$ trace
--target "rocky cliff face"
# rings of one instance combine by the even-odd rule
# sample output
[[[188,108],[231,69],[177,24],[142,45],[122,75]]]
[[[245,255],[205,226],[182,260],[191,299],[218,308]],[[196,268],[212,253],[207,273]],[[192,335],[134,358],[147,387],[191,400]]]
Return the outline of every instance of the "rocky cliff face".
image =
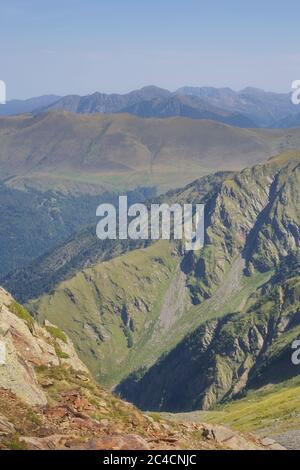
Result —
[[[55,326],[47,322],[44,327],[39,326],[22,306],[16,303],[8,293],[0,287],[0,449],[30,449],[34,450],[73,449],[85,450],[118,449],[178,449],[182,448],[213,449],[269,449],[278,446],[264,443],[253,436],[230,431],[225,427],[200,424],[183,424],[169,422],[157,416],[153,417],[142,414],[132,405],[116,398],[96,384],[76,354],[72,344],[65,334]]]
[[[198,255],[194,253],[185,262],[188,274],[188,281],[194,304],[199,304],[202,314],[205,304],[211,316],[190,334],[174,349],[145,373],[134,374],[118,386],[119,393],[143,408],[173,411],[190,410],[202,408],[206,409],[223,400],[234,397],[251,386],[269,380],[281,381],[299,372],[291,363],[290,349],[292,342],[299,334],[299,273],[300,216],[299,209],[299,156],[295,153],[271,159],[267,164],[248,169],[225,180],[217,193],[208,202],[208,225],[206,246]],[[221,313],[230,291],[236,292],[236,298],[231,301],[228,314]],[[259,288],[250,285],[256,276],[268,274]],[[249,285],[244,292],[236,286],[244,282]],[[276,371],[276,364],[280,364]]]
[[[0,337],[1,349],[0,384],[3,388],[7,388],[17,395],[21,400],[31,405],[44,405],[47,403],[46,396],[42,388],[39,384],[35,369],[37,367],[53,367],[65,364],[72,367],[78,371],[87,372],[87,369],[79,359],[70,340],[56,327],[47,322],[44,328],[40,327],[23,307],[15,302],[11,296],[4,290],[0,287]]]
[[[186,263],[189,273],[190,285],[195,303],[200,303],[211,296],[219,285],[225,282],[226,278],[236,259],[240,257],[243,261],[243,268],[248,275],[255,271],[264,272],[274,269],[278,264],[280,259],[299,247],[300,234],[299,223],[300,218],[299,209],[300,158],[299,153],[289,153],[272,159],[265,164],[246,169],[225,179],[215,195],[207,199],[207,220],[206,243],[204,248],[199,254],[192,253]]]
[[[299,368],[293,365],[291,359],[292,352],[291,344],[300,334],[300,260],[298,255],[291,255],[283,262],[290,272],[283,280],[279,273],[285,268],[281,264],[277,273],[253,296],[248,307],[242,311],[226,315],[219,319],[209,320],[184,339],[179,345],[156,364],[140,379],[134,376],[127,379],[119,387],[119,392],[142,408],[170,411],[209,409],[216,403],[239,396],[240,392],[257,385],[280,382],[299,373]]]

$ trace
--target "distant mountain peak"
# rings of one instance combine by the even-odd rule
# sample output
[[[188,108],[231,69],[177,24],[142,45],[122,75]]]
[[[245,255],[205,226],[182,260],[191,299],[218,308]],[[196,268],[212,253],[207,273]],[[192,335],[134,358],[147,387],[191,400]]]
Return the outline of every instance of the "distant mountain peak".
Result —
[[[291,122],[291,127],[298,126],[299,119],[294,117],[299,111],[291,102],[289,93],[282,93],[268,92],[261,89],[249,86],[239,91],[235,91],[229,87],[191,86],[185,86],[173,92],[155,85],[148,85],[124,94],[116,93],[109,94],[98,91],[85,96],[75,95],[67,95],[63,97],[52,95],[44,96],[27,100],[14,100],[5,105],[0,107],[0,115],[15,115],[25,113],[38,113],[46,110],[61,109],[78,114],[91,114],[100,113],[107,114],[126,113],[143,117],[162,118],[180,116],[196,119],[208,119],[239,127],[254,127],[287,128]]]

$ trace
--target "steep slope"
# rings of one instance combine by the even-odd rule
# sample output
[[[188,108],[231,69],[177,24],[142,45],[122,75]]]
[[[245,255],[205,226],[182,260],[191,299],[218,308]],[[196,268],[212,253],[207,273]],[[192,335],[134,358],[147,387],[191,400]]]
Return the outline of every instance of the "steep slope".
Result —
[[[188,426],[167,421],[161,418],[144,415],[128,403],[120,401],[95,383],[74,351],[73,345],[65,334],[55,326],[47,323],[42,327],[37,324],[23,307],[16,303],[8,293],[0,287],[0,449],[23,450],[67,450],[152,449],[269,449],[275,446],[267,446],[253,436],[230,432],[227,428],[197,424]]]
[[[158,359],[169,351],[177,365],[188,373],[189,369],[184,367],[189,354],[180,361],[175,348],[190,333],[200,327],[205,345],[214,338],[214,332],[220,330],[224,317],[228,322],[233,312],[247,313],[250,319],[256,315],[249,310],[254,300],[263,296],[262,286],[270,280],[272,286],[274,270],[285,256],[295,250],[299,244],[299,206],[298,201],[299,153],[289,153],[237,174],[219,175],[211,186],[209,180],[201,179],[181,190],[168,193],[168,202],[202,202],[206,204],[206,245],[200,252],[184,253],[179,245],[160,242],[141,250],[136,250],[104,263],[99,263],[58,284],[51,293],[31,302],[30,307],[38,318],[47,318],[58,324],[70,334],[81,357],[89,366],[97,378],[104,380],[106,384],[115,385],[136,369],[138,378],[132,377],[117,389],[133,400],[139,400],[142,393],[146,400],[143,386],[143,375],[147,383],[148,369],[152,366],[156,370]],[[209,394],[206,381],[203,390],[203,406],[207,406],[224,397],[233,385],[229,377],[227,385],[218,392]],[[200,403],[196,396],[177,402],[182,406],[193,406]],[[212,388],[218,380],[217,374],[211,374]],[[174,382],[170,380],[170,394],[175,393]],[[163,377],[158,374],[157,378],[163,388]],[[208,381],[210,375],[205,372]],[[152,397],[158,397],[153,391]]]
[[[205,317],[202,325],[186,338],[173,350],[147,372],[142,371],[124,381],[118,388],[121,394],[143,407],[173,411],[207,408],[224,399],[232,397],[258,380],[261,375],[271,381],[280,381],[298,372],[291,364],[289,350],[291,343],[299,334],[299,206],[299,154],[289,154],[270,160],[266,165],[255,167],[225,181],[212,206],[207,229],[207,243],[199,256],[192,254],[187,264],[188,284],[191,290],[194,304],[199,304],[198,313],[209,310],[211,319]],[[265,273],[264,283],[258,290],[250,282],[256,278],[258,272]],[[228,291],[236,291],[235,300],[230,302],[230,310],[224,316],[224,304],[228,303]],[[236,288],[246,276],[248,297]],[[276,275],[270,275],[276,268]]]
[[[70,341],[59,329],[47,323],[45,329],[35,323],[30,315],[21,305],[17,304],[14,300],[7,292],[0,288],[0,303],[1,311],[0,315],[1,349],[0,384],[2,388],[8,389],[20,398],[23,402],[33,405],[45,405],[47,401],[45,393],[39,383],[35,368],[37,366],[54,367],[64,364],[71,366],[79,372],[87,372],[87,368],[83,364],[78,358]]]
[[[180,325],[184,311],[190,304],[190,291],[185,287],[186,275],[181,265],[183,258],[180,246],[166,242],[158,242],[145,249],[135,249],[143,242],[99,242],[96,238],[94,228],[55,250],[26,269],[8,276],[5,281],[5,285],[10,288],[19,300],[27,301],[44,293],[37,301],[30,301],[30,309],[43,319],[47,318],[59,324],[73,339],[80,355],[89,366],[97,378],[109,384],[114,384],[143,362],[147,366],[156,360],[168,344],[174,345],[189,328],[189,324],[172,335],[169,330]],[[199,203],[209,193],[211,197],[216,193],[222,182],[229,174],[219,173],[212,176],[204,177],[186,189],[183,198],[197,189],[196,193]],[[178,197],[178,191],[172,191],[153,202],[172,201]],[[110,261],[100,262],[129,250],[134,250]],[[158,345],[153,349],[153,340]]]
[[[229,88],[197,87],[183,87],[176,92],[190,96],[196,96],[213,106],[219,107],[225,111],[239,113],[252,120],[257,127],[280,127],[277,122],[282,120],[282,125],[288,116],[292,116],[298,113],[297,107],[291,102],[291,93],[280,93],[268,92],[257,88],[249,87],[239,91],[235,91]]]
[[[225,170],[238,170],[257,163],[285,149],[297,149],[300,145],[300,134],[298,129],[281,131],[242,129],[227,126],[221,123],[183,118],[159,119],[144,119],[128,115],[76,115],[60,111],[54,111],[49,113],[5,118],[0,118],[0,171],[1,179],[8,186],[22,189],[32,187],[42,190],[52,189],[98,193],[107,190],[122,190],[139,186],[157,187],[161,190],[181,186],[204,174]]]
[[[3,286],[13,293],[17,300],[24,303],[45,293],[51,292],[56,285],[62,281],[70,278],[77,272],[89,267],[99,262],[108,260],[131,250],[147,245],[146,241],[137,241],[123,240],[121,241],[109,240],[100,241],[95,235],[95,223],[73,235],[53,249],[48,251],[45,255],[39,257],[27,266],[20,269],[14,270],[2,278],[2,282]]]
[[[276,122],[274,126],[276,128],[296,128],[300,126],[300,113],[298,112],[296,114],[292,114],[285,117]],[[298,106],[297,109],[298,110]]]
[[[209,103],[202,100],[196,96],[186,96],[153,86],[149,86],[123,95],[117,94],[111,94],[95,93],[91,95],[81,97],[72,95],[64,97],[49,105],[43,110],[60,109],[81,114],[108,113],[128,113],[147,118],[152,117],[161,118],[181,116],[197,119],[209,119],[241,127],[255,127],[255,124],[249,119],[237,112],[231,111],[225,111],[216,107]]]
[[[217,402],[235,397],[243,390],[256,384],[280,382],[299,374],[299,367],[294,366],[291,361],[292,351],[291,347],[293,340],[299,338],[300,326],[299,320],[300,310],[300,267],[299,259],[297,265],[283,281],[275,276],[254,294],[246,309],[227,315],[220,319],[209,320],[198,328],[140,379],[128,378],[118,389],[122,395],[142,408],[169,411],[186,411],[198,409],[208,409]],[[289,265],[292,259],[283,261]],[[283,268],[279,265],[279,272]]]
[[[124,112],[147,118],[155,117],[160,118],[166,118],[174,116],[178,116],[187,117],[193,119],[208,119],[213,121],[220,122],[242,128],[251,127],[256,127],[253,121],[239,113],[229,112],[215,107],[195,96],[187,96],[176,94],[171,95],[171,96],[138,102],[138,103],[125,107],[122,112]]]
[[[126,94],[107,94],[98,92],[85,96],[71,95],[63,97],[48,106],[47,109],[61,109],[67,111],[81,114],[104,113],[110,114],[115,113],[122,113],[126,107],[132,106],[138,103],[148,101],[155,99],[162,99],[170,97],[172,92],[161,88],[153,86],[147,86],[145,87]]]
[[[114,384],[139,365],[143,359],[147,362],[156,360],[162,348],[153,349],[150,341],[164,305],[165,297],[173,282],[184,285],[184,278],[179,268],[181,258],[177,248],[167,242],[159,242],[145,249],[135,250],[110,261],[99,263],[78,273],[70,279],[59,284],[50,295],[44,295],[37,301],[32,301],[28,304],[32,312],[37,312],[39,320],[48,319],[57,323],[68,333],[75,343],[80,356],[90,368],[96,378],[105,383]],[[155,336],[167,335],[167,330],[157,332]],[[176,298],[172,300],[176,306],[177,296],[183,295],[181,291],[176,293]],[[183,308],[179,308],[178,315],[182,314]]]
[[[291,152],[271,159],[265,164],[246,169],[227,179],[223,183],[218,194],[207,203],[207,220],[206,241],[204,249],[200,253],[195,252],[191,253],[186,268],[191,279],[191,285],[195,303],[199,303],[209,297],[224,280],[234,265],[248,274],[255,268],[260,272],[266,272],[274,268],[280,259],[299,246],[299,152]]]
[[[109,240],[101,241],[95,236],[96,226],[95,219],[94,224],[73,235],[69,239],[37,259],[27,267],[13,271],[2,279],[2,284],[21,302],[26,302],[43,294],[48,293],[61,281],[71,278],[76,272],[92,266],[101,261],[106,261],[124,253],[150,244],[152,240]],[[190,188],[197,192],[198,201],[207,195],[216,192],[223,180],[230,176],[231,172],[220,172],[215,174],[205,176],[185,188],[188,198],[191,198]],[[152,190],[141,189],[127,193],[129,204],[136,201],[141,202],[148,196],[147,203],[177,202],[178,196],[178,190],[173,190],[163,195],[151,199]],[[109,202],[108,195],[103,195],[104,202]]]
[[[63,254],[60,250],[59,266],[67,262],[69,253],[74,253],[76,246],[85,244],[87,230],[78,236],[82,241],[72,243],[69,239],[91,224],[96,224],[96,209],[102,202],[116,204],[118,200],[118,193],[106,192],[94,195],[84,194],[66,194],[55,191],[41,191],[30,189],[23,191],[10,188],[0,183],[0,195],[1,199],[0,212],[1,223],[0,228],[0,280],[4,283],[3,277],[16,270],[26,267],[41,256],[45,256],[63,243],[68,245]],[[127,192],[129,203],[142,202],[156,192],[150,188],[140,188]],[[97,244],[93,235],[93,244],[90,248],[90,255],[92,255],[92,250],[95,249],[95,255],[102,252],[101,242]]]

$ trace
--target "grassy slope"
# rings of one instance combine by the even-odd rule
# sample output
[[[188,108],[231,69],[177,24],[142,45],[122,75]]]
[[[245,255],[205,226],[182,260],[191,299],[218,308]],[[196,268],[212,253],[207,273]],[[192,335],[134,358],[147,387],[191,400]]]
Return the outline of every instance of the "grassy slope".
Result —
[[[153,330],[153,325],[159,314],[163,296],[174,274],[180,258],[173,246],[166,242],[159,242],[149,248],[133,251],[108,262],[100,263],[75,275],[71,280],[61,283],[51,296],[43,296],[40,300],[31,302],[31,309],[38,310],[40,319],[48,319],[60,325],[70,336],[76,345],[81,357],[90,367],[95,376],[105,382],[111,384],[116,382],[126,375],[133,367],[137,367],[144,358],[143,353],[147,339]],[[152,350],[151,353],[155,358],[158,352]],[[145,360],[150,358],[145,352]]]
[[[298,376],[285,382],[273,385],[269,385],[257,390],[250,390],[244,398],[216,408],[216,410],[208,413],[205,417],[205,421],[215,423],[220,423],[228,425],[237,430],[250,431],[259,431],[265,434],[277,434],[295,429],[300,429],[300,416],[299,412],[300,406],[300,377]]]
[[[162,325],[164,306],[169,291],[178,276],[178,265],[184,260],[166,243],[158,243],[149,248],[136,251],[86,270],[56,287],[53,295],[43,297],[31,305],[41,318],[48,318],[67,331],[77,345],[82,358],[87,362],[96,376],[103,379],[107,385],[114,385],[134,370],[154,364],[156,360],[176,347],[185,336],[207,321],[223,317],[237,311],[231,322],[231,317],[225,318],[220,341],[216,343],[217,353],[211,367],[221,386],[216,388],[207,382],[206,406],[233,393],[232,381],[235,374],[239,377],[242,365],[251,372],[260,346],[249,340],[253,327],[258,329],[268,350],[263,359],[272,362],[278,352],[283,350],[296,332],[285,331],[284,337],[276,338],[279,306],[281,290],[274,292],[275,298],[260,306],[258,300],[261,294],[256,291],[274,274],[273,267],[277,260],[293,247],[293,239],[289,236],[288,227],[297,222],[297,212],[293,204],[297,199],[296,185],[290,185],[296,193],[286,200],[287,179],[291,177],[293,183],[297,176],[295,168],[299,160],[299,153],[286,155],[235,176],[230,175],[208,202],[209,209],[214,216],[215,221],[208,229],[209,247],[193,259],[189,259],[189,265],[184,283],[188,282],[192,289],[200,285],[200,295],[206,294],[203,287],[208,287],[209,299],[193,306],[185,289],[186,302],[183,311],[164,329]],[[251,225],[261,234],[259,241],[270,241],[268,226],[275,215],[280,222],[279,227],[272,238],[274,261],[270,266],[265,262],[266,256],[261,256],[264,268],[262,273],[252,269],[249,276],[244,275],[245,264],[253,261],[253,248],[257,248],[257,237],[248,236]],[[199,198],[199,191],[195,183],[181,193],[171,195],[174,199]],[[282,322],[293,320],[294,312],[286,304],[282,310]],[[234,353],[234,338],[241,339],[238,355],[227,362],[223,357]],[[175,357],[176,367],[186,370],[188,362],[194,360],[188,347],[187,363],[180,364],[183,358]],[[280,176],[277,181],[276,191],[270,205],[270,187],[280,168]],[[286,286],[285,298],[297,289],[291,280]],[[205,280],[197,265],[201,259],[205,262],[206,273]],[[243,259],[240,254],[246,244],[251,247]],[[199,404],[197,393],[192,399],[193,406]],[[167,367],[172,383],[173,367]],[[193,350],[198,355],[196,343]],[[256,310],[251,309],[256,302]],[[272,345],[268,340],[272,335]],[[191,405],[185,404],[186,410]]]
[[[201,317],[189,322],[190,331],[208,319],[207,325],[188,337],[155,365],[141,378],[131,377],[119,387],[121,394],[146,409],[162,409],[166,410],[195,409],[201,406],[206,408],[228,396],[233,396],[247,384],[248,380],[253,380],[252,374],[260,372],[262,363],[271,363],[297,333],[292,323],[297,324],[298,290],[296,279],[285,283],[288,273],[272,291],[273,279],[270,284],[271,290],[260,305],[259,299],[264,297],[264,291],[255,292],[255,278],[261,276],[262,283],[270,277],[273,269],[286,254],[294,250],[299,238],[297,199],[298,195],[296,182],[298,177],[299,153],[292,153],[273,160],[265,165],[250,169],[224,181],[213,206],[212,224],[207,227],[208,244],[200,254],[193,254],[189,264],[188,281],[195,301],[201,303],[192,310]],[[240,291],[242,282],[248,283],[248,297],[253,295],[249,303]],[[253,256],[260,246],[260,262],[261,274],[252,267],[258,264]],[[227,313],[235,313],[217,323],[217,334],[214,338],[215,322],[210,321]],[[245,280],[243,273],[245,265],[248,269],[252,262],[251,275]],[[295,195],[287,198],[288,188],[294,188]],[[189,315],[185,315],[180,324],[182,330]],[[243,253],[243,258],[239,258],[238,252]],[[284,365],[278,376],[286,369]]]
[[[7,179],[6,184],[19,188],[26,186],[42,189],[54,188],[65,191],[93,191],[132,188],[138,185],[157,186],[162,190],[171,187],[177,187],[202,175],[218,170],[236,170],[260,162],[284,149],[294,149],[300,146],[300,130],[261,130],[236,128],[212,121],[201,121],[184,118],[158,119],[145,119],[127,115],[76,115],[60,111],[54,111],[46,114],[0,118],[0,171],[2,179]]]
[[[166,242],[159,242],[148,248],[131,252],[110,261],[98,264],[59,284],[52,294],[43,296],[38,300],[29,303],[31,310],[38,312],[39,320],[48,319],[66,331],[76,344],[80,356],[89,366],[96,377],[109,386],[117,383],[133,371],[143,366],[149,367],[163,354],[172,349],[192,330],[210,319],[219,318],[230,312],[233,306],[247,303],[249,296],[270,277],[271,273],[255,274],[250,278],[240,274],[240,280],[234,289],[228,290],[221,306],[218,290],[207,303],[199,305],[191,305],[187,289],[184,293],[186,299],[185,308],[179,313],[173,314],[174,318],[166,328],[162,327],[161,311],[168,290],[180,272],[179,266],[181,259],[174,247]],[[121,314],[124,304],[134,323],[134,331],[125,327]],[[167,308],[171,311],[174,305],[167,304]],[[133,345],[129,349],[128,344],[132,339]],[[179,303],[180,299],[175,299],[173,304]]]
[[[254,432],[264,436],[276,436],[286,432],[300,429],[300,416],[299,412],[300,404],[300,377],[298,376],[278,384],[269,384],[261,388],[249,390],[245,397],[240,399],[216,406],[212,411],[197,411],[173,414],[169,413],[162,413],[157,415],[177,421],[184,422],[204,422],[214,424],[220,424],[228,426],[232,429],[245,432]]]
[[[290,277],[282,281],[275,276],[263,283],[263,287],[257,292],[254,288],[255,275],[251,277],[252,281],[248,288],[248,301],[244,286],[243,308],[239,312],[226,314],[226,301],[224,307],[213,314],[205,301],[200,308],[207,307],[209,314],[200,317],[202,325],[183,339],[176,348],[162,358],[138,380],[134,376],[121,383],[118,389],[122,396],[135,403],[142,409],[173,411],[207,409],[222,401],[237,396],[246,388],[258,387],[264,384],[281,382],[297,374],[298,370],[291,363],[290,345],[299,335],[299,279],[297,263],[294,271],[290,271]],[[243,295],[235,292],[227,300],[230,307],[232,297],[236,297],[237,306]],[[261,274],[256,281],[263,281]],[[215,293],[211,300],[217,298]],[[219,318],[218,323],[213,319]]]

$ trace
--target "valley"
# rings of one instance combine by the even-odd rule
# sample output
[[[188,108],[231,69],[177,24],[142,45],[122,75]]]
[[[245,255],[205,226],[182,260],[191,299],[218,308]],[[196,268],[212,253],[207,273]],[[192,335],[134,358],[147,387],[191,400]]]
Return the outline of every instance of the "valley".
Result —
[[[0,287],[0,343],[6,353],[0,366],[0,450],[95,450],[115,449],[126,450],[163,450],[196,449],[207,450],[247,448],[261,450],[269,450],[278,445],[266,445],[257,437],[235,432],[231,442],[225,442],[221,439],[216,439],[211,429],[201,423],[188,426],[161,418],[142,413],[129,403],[120,400],[96,383],[85,366],[79,359],[70,340],[60,329],[46,321],[42,327],[34,321],[26,309],[19,304],[4,290]],[[219,426],[213,426],[212,430],[223,429]]]
[[[81,358],[100,382],[115,389],[118,394],[145,410],[170,411],[175,412],[209,408],[234,397],[254,386],[260,386],[263,378],[267,381],[283,381],[297,374],[297,367],[292,365],[289,350],[293,340],[299,333],[299,262],[298,258],[299,234],[299,153],[290,152],[271,159],[266,163],[235,173],[226,173],[205,177],[180,190],[170,192],[164,197],[168,202],[186,200],[206,203],[206,246],[199,252],[183,253],[179,242],[159,241],[147,247],[131,247],[130,251],[107,261],[91,261],[90,267],[66,276],[63,281],[44,289],[44,293],[37,298],[27,298],[27,306],[39,321],[50,320],[64,330],[72,339]],[[17,298],[20,284],[16,278],[9,288]]]

